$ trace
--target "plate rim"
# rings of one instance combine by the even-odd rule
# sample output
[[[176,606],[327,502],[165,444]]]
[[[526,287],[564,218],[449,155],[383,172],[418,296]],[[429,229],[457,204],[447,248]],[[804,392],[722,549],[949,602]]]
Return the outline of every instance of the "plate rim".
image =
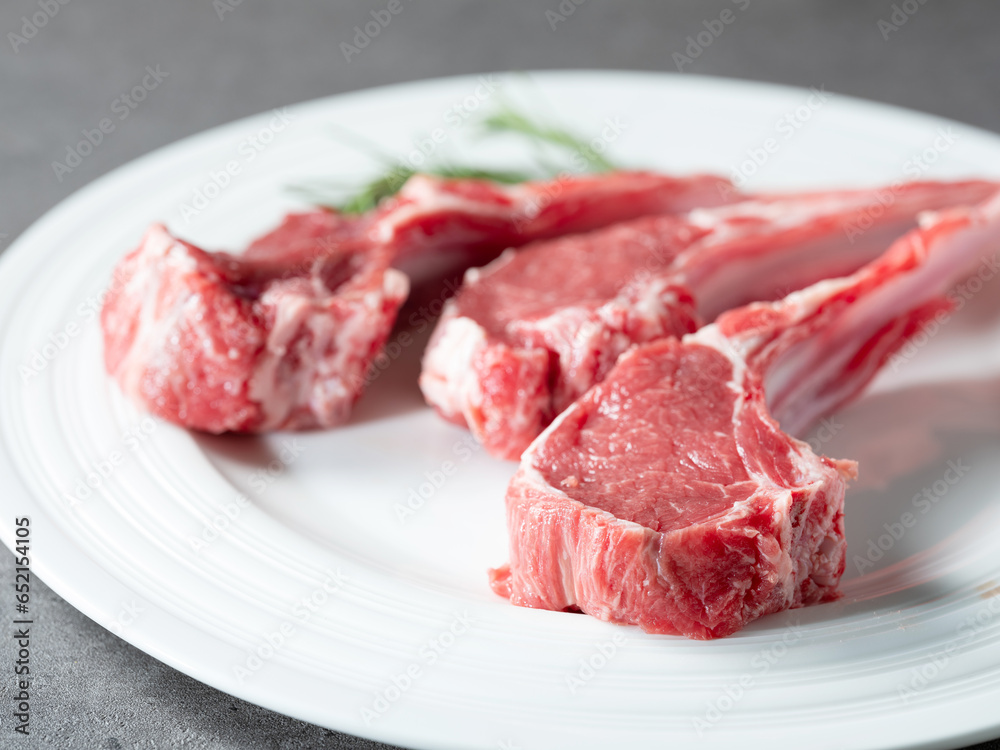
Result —
[[[184,151],[200,139],[208,140],[229,130],[239,131],[269,115],[269,110],[193,133],[159,147],[111,170],[83,186],[39,217],[0,254],[0,285],[24,263],[30,262],[30,254],[35,238],[47,226],[133,173],[145,171],[148,165],[175,153]],[[696,88],[705,85],[722,89],[734,86],[750,91],[777,91],[787,94],[807,92],[806,88],[743,79],[649,71],[577,69],[569,70],[543,70],[528,71],[527,76],[552,79],[612,78],[640,78],[662,82],[681,82]],[[256,697],[254,689],[238,691],[229,681],[218,679],[218,674],[178,657],[175,652],[155,642],[140,629],[120,636],[134,646],[164,663],[221,691],[308,722],[327,726],[315,718],[303,717],[294,707],[276,708],[274,697]],[[95,602],[93,594],[69,582],[81,576],[48,560],[32,560],[32,568],[49,587],[83,614],[114,633],[114,614]],[[354,101],[391,96],[394,90],[418,88],[473,80],[482,73],[441,77],[355,90],[286,105],[304,110],[328,106],[332,101],[348,107]],[[838,93],[838,99],[851,105],[879,109],[906,118],[917,116],[939,124],[960,124],[964,131],[994,140],[1000,137],[990,131],[937,115]],[[97,589],[107,589],[96,597],[99,602],[107,595],[108,584],[128,590],[123,583],[93,560],[79,544],[54,525],[46,533],[63,537],[66,547],[84,555],[87,565],[101,572],[100,578],[84,576]],[[389,727],[363,727],[357,719],[354,726],[337,730],[396,744],[413,743],[413,735],[404,736]],[[1,503],[10,510],[19,500],[26,506],[38,506],[36,501],[15,470],[14,475],[19,492],[10,492],[10,500]],[[991,739],[1000,728],[1000,718],[987,725],[969,730],[961,741]],[[927,741],[924,745],[901,744],[894,747],[948,747],[959,736],[953,734]],[[13,513],[0,517],[4,544],[11,549]],[[427,735],[420,746],[442,747],[440,737]],[[163,615],[186,627],[191,627],[171,612],[162,611]],[[12,462],[4,450],[0,450],[0,465]],[[214,636],[202,633],[209,640]]]

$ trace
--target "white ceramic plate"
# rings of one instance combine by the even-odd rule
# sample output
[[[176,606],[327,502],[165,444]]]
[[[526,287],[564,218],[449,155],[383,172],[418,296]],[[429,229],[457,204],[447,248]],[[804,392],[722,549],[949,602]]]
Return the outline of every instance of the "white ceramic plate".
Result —
[[[862,475],[848,497],[849,566],[842,601],[765,618],[730,638],[708,643],[657,637],[583,616],[512,608],[487,589],[486,568],[506,561],[502,493],[514,466],[482,455],[464,432],[435,418],[415,389],[419,346],[405,350],[366,395],[349,427],[318,433],[249,438],[199,436],[144,416],[127,404],[104,374],[94,304],[114,265],[153,220],[208,246],[236,248],[295,206],[282,186],[320,175],[359,181],[375,169],[370,160],[329,137],[330,122],[349,127],[395,153],[404,153],[440,127],[447,152],[505,166],[522,154],[514,144],[474,145],[466,112],[486,106],[497,83],[517,100],[544,107],[588,137],[599,137],[608,117],[621,125],[610,151],[621,162],[673,171],[755,172],[747,187],[866,186],[915,176],[1000,175],[1000,138],[961,125],[893,108],[795,89],[670,75],[578,72],[500,79],[457,78],[381,89],[290,107],[286,126],[270,112],[182,141],[107,175],[55,209],[16,242],[0,262],[0,470],[5,477],[0,528],[10,546],[15,516],[31,516],[33,569],[73,605],[148,653],[208,684],[261,705],[330,728],[417,748],[518,748],[654,746],[861,748],[955,747],[1000,734],[1000,341],[994,280],[905,362],[887,370],[870,395],[812,436],[826,453],[860,459]],[[209,200],[194,216],[181,207],[200,189]],[[240,170],[226,185],[221,175],[230,161]],[[401,519],[409,497],[418,509]]]

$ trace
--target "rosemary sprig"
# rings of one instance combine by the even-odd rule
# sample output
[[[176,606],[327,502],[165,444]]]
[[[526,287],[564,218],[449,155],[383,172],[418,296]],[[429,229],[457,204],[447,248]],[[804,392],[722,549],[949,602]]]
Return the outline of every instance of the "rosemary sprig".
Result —
[[[331,192],[336,185],[326,182],[306,183],[293,186],[289,189],[300,197],[316,205],[336,209],[343,214],[353,214],[362,213],[374,209],[384,199],[395,195],[410,177],[420,172],[446,178],[484,179],[505,184],[514,184],[531,180],[537,176],[526,172],[494,170],[479,167],[452,165],[434,165],[422,170],[396,165],[388,171],[380,175],[362,187],[346,201],[338,201]]]
[[[344,214],[363,213],[376,207],[382,200],[396,194],[410,177],[419,172],[446,178],[465,178],[484,179],[505,184],[513,184],[531,180],[551,178],[570,169],[563,169],[537,154],[535,170],[497,170],[483,167],[442,162],[430,162],[417,169],[394,159],[376,144],[353,132],[337,126],[336,130],[340,140],[348,143],[386,165],[387,169],[355,192],[346,200],[338,200],[336,189],[341,186],[326,180],[290,186],[290,191],[315,205],[333,208]],[[482,135],[510,134],[524,137],[531,144],[537,147],[546,144],[568,151],[575,157],[574,163],[578,163],[581,156],[590,171],[609,171],[618,167],[571,133],[560,128],[536,122],[505,103],[492,114],[484,117],[480,124]]]
[[[517,133],[539,142],[548,143],[580,155],[596,172],[616,170],[616,165],[599,153],[578,137],[563,129],[539,123],[532,120],[524,114],[515,110],[508,105],[504,105],[500,110],[486,117],[480,125],[485,131],[496,134],[509,133]]]

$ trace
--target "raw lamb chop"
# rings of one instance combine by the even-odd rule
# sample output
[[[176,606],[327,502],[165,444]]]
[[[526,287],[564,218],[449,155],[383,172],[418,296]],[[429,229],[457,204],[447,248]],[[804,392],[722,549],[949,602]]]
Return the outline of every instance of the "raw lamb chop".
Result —
[[[855,475],[855,463],[822,457],[791,435],[859,393],[894,350],[934,315],[950,306],[942,294],[983,257],[1000,247],[1000,200],[997,196],[981,206],[922,216],[921,228],[904,236],[881,257],[850,277],[824,281],[772,303],[757,303],[727,313],[698,332],[641,346],[624,354],[607,378],[559,416],[527,450],[506,494],[511,563],[491,573],[493,589],[518,605],[555,610],[578,609],[607,621],[638,624],[645,631],[707,639],[729,635],[764,614],[836,599],[845,561],[843,510],[845,482]]]
[[[641,172],[622,172],[506,187],[479,180],[446,180],[415,176],[398,196],[366,216],[347,216],[325,211],[289,215],[280,227],[253,243],[243,257],[206,252],[170,236],[162,226],[153,227],[142,242],[115,270],[116,281],[102,312],[106,366],[128,395],[151,411],[182,425],[211,432],[329,427],[344,422],[363,387],[368,368],[385,341],[408,290],[408,280],[392,263],[433,277],[450,265],[486,261],[505,246],[564,232],[581,230],[650,212],[683,211],[698,205],[719,205],[736,194],[728,180],[707,176],[676,178]]]
[[[327,210],[289,215],[281,226],[250,245],[246,257],[266,258],[309,257],[334,247],[373,244],[390,248],[396,265],[416,281],[437,277],[443,273],[485,264],[502,250],[535,240],[586,231],[642,216],[683,212],[694,208],[722,205],[738,199],[740,195],[728,180],[710,174],[676,178],[649,172],[619,172],[591,175],[565,176],[559,179],[506,186],[483,180],[440,178],[418,174],[407,181],[400,192],[371,213],[351,218]]]
[[[426,399],[445,418],[468,427],[492,455],[514,460],[556,415],[606,375],[620,354],[634,344],[687,333],[724,310],[755,300],[770,300],[824,278],[850,273],[876,256],[912,225],[920,211],[979,201],[997,188],[993,182],[960,183],[912,183],[892,191],[854,191],[765,197],[678,217],[648,217],[587,234],[532,245],[517,252],[509,252],[485,268],[468,271],[461,291],[448,303],[425,355],[420,384]],[[868,228],[852,236],[848,229],[858,220]]]
[[[249,260],[223,253],[209,253],[171,236],[163,226],[152,226],[138,247],[119,264],[102,312],[106,370],[116,378],[125,393],[152,412],[176,423],[213,433],[330,426],[345,422],[360,391],[371,362],[383,344],[409,288],[405,275],[389,267],[392,255],[377,248],[362,252],[329,252],[295,264],[271,259]]]

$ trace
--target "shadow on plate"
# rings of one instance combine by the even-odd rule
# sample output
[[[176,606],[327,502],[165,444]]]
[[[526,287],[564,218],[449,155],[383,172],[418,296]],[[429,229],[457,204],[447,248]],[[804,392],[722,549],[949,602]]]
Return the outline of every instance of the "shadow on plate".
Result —
[[[272,443],[263,435],[228,433],[220,435],[192,431],[191,435],[200,448],[209,455],[218,455],[224,459],[242,464],[251,467],[266,467],[271,461],[278,460],[278,453]]]
[[[848,553],[844,591],[848,600],[861,601],[920,586],[922,599],[948,595],[951,591],[933,584],[959,565],[968,549],[992,534],[988,524],[1000,511],[1000,380],[949,382],[924,385],[868,396],[823,423],[811,436],[811,444],[827,455],[859,461],[859,479],[848,487],[845,515]]]
[[[407,318],[402,318],[403,324],[396,327],[390,335],[382,353],[375,361],[369,376],[369,384],[354,408],[349,425],[361,424],[428,408],[418,386],[422,356],[434,327],[434,321],[416,317],[416,325],[410,325]]]

